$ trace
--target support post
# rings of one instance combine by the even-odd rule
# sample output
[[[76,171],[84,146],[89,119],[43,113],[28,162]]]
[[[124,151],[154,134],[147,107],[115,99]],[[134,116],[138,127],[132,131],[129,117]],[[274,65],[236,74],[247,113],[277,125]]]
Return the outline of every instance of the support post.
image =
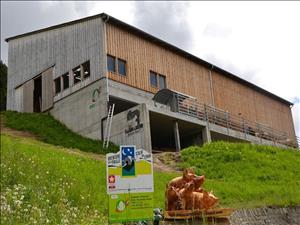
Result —
[[[177,121],[174,121],[173,125],[174,131],[175,142],[176,148],[176,152],[179,152],[181,149],[180,140],[180,136],[179,132],[178,123]]]
[[[202,132],[203,144],[207,143],[211,143],[211,134],[209,129],[208,126],[205,126],[202,130]]]

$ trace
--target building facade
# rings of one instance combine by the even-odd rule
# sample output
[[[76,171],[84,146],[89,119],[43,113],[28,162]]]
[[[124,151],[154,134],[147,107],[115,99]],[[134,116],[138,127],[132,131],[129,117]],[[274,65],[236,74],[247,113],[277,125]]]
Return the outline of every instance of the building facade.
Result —
[[[277,96],[224,70],[106,14],[97,15],[39,30],[6,39],[9,45],[8,60],[8,76],[7,109],[23,112],[49,112],[68,127],[79,134],[96,139],[105,139],[106,133],[108,107],[114,104],[114,114],[111,124],[110,140],[118,144],[135,144],[139,147],[149,150],[179,150],[186,146],[218,140],[245,141],[249,142],[298,147],[291,111],[292,103]]]

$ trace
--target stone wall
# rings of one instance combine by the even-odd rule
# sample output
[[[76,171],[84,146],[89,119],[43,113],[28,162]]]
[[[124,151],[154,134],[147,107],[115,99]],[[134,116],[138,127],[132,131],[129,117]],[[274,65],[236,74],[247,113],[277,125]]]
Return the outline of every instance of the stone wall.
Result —
[[[233,212],[229,219],[231,225],[300,225],[300,204],[299,206],[283,208],[275,207],[268,207],[252,209],[240,209]]]

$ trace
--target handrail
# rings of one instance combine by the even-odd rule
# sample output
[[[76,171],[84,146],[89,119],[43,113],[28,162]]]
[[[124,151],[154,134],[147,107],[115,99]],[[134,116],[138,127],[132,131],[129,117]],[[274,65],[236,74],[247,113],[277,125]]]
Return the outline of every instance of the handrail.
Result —
[[[243,118],[243,117],[235,115],[221,109],[203,104],[198,102],[197,99],[186,98],[186,96],[183,96],[179,93],[174,93],[173,96],[176,100],[177,107],[176,105],[177,112],[183,114],[197,118],[200,120],[206,121],[223,127],[241,132],[246,135],[250,135],[285,145],[291,147],[296,148],[300,148],[300,140],[298,136],[293,137],[289,137],[287,133],[270,127],[266,125],[249,120]]]

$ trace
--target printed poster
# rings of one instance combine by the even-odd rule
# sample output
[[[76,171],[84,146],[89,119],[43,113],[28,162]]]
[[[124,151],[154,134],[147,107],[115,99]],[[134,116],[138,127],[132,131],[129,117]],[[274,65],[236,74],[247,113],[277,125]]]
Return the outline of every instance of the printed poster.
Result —
[[[124,222],[144,220],[151,220],[153,216],[153,165],[152,154],[142,149],[136,150],[136,146],[120,146],[120,151],[117,153],[110,153],[106,155],[107,183],[107,192],[109,200],[109,223],[120,222]]]

